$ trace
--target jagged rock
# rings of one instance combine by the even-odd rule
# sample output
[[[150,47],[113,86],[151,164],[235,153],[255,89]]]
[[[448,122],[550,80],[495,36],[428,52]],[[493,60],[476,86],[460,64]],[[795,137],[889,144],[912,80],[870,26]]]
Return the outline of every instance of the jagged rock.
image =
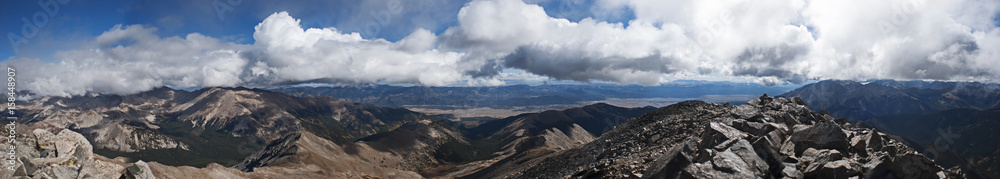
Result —
[[[828,122],[822,122],[815,125],[796,125],[790,139],[795,145],[795,153],[800,153],[807,148],[811,147],[823,149],[835,149],[843,151],[848,148],[848,143],[846,134],[842,131],[841,127],[834,123]]]
[[[727,151],[720,152],[707,163],[699,163],[690,165],[684,169],[681,175],[682,178],[754,178],[753,171],[746,162],[745,162],[737,155],[731,151],[727,150]]]
[[[766,94],[765,94],[760,97],[759,96],[760,102],[759,104],[763,105],[766,104],[771,103],[774,99],[774,97],[771,97]]]
[[[116,163],[108,161],[102,160],[94,160],[92,161],[85,161],[81,162],[81,167],[79,172],[79,176],[83,178],[120,178],[122,175],[121,171],[125,171],[125,167]]]
[[[252,172],[254,168],[266,166],[270,164],[291,160],[290,157],[293,156],[298,148],[295,144],[301,137],[301,133],[293,133],[269,143],[261,150],[252,154],[246,158],[240,163],[232,167],[245,172]]]
[[[131,166],[130,165],[127,169],[126,178],[143,179],[153,179],[157,178],[153,175],[151,170],[147,163],[144,162],[140,160]]]
[[[795,163],[783,163],[782,166],[781,177],[786,178],[803,178],[803,174],[798,170]]]
[[[684,149],[689,149],[697,150],[696,144],[690,144],[694,141],[690,141],[685,145],[681,145],[675,146],[668,150],[666,156],[657,161],[651,166],[655,170],[651,170],[643,176],[650,176],[653,178],[678,178],[683,168],[684,167],[689,165],[693,162],[689,155],[695,152],[689,151],[685,152]]]
[[[55,166],[51,166],[45,167],[39,170],[36,170],[33,174],[34,178],[43,178],[64,179],[76,179],[79,173],[76,171],[78,170],[77,166],[69,165],[57,165]]]
[[[40,149],[47,151],[55,151],[56,147],[54,142],[56,137],[55,134],[43,129],[36,129],[32,132],[36,138],[37,147]]]
[[[804,105],[805,106],[806,104],[802,98],[795,96],[797,97],[792,97],[792,102],[793,100],[796,104],[800,105]]]
[[[864,176],[864,178],[895,178],[897,176],[891,168],[890,164],[889,157],[885,155],[878,155],[871,158],[868,162],[863,165],[863,168],[867,169],[867,173]]]
[[[943,169],[928,158],[922,155],[915,152],[909,152],[904,154],[898,155],[893,158],[892,163],[897,174],[895,175],[901,178],[938,178],[939,174]]]
[[[728,147],[728,145],[734,142],[747,136],[747,134],[727,125],[721,123],[715,122],[711,122],[709,126],[706,130],[702,138],[702,147],[714,147],[723,149]]]
[[[641,178],[939,178],[960,178],[962,171],[956,170],[946,171],[912,149],[871,129],[853,127],[858,125],[838,122],[827,114],[814,112],[808,109],[800,99],[775,98],[764,96],[740,106],[720,105],[688,101],[655,110],[640,118],[628,121],[590,143],[574,149],[514,169],[511,178],[605,178],[635,178],[634,173],[642,173]],[[670,140],[647,141],[644,136],[669,136]]]
[[[759,136],[762,136],[775,129],[775,127],[765,123],[761,122],[752,122],[742,119],[738,119],[733,121],[732,127],[751,134]]]
[[[882,137],[872,130],[868,131],[863,131],[861,135],[856,135],[852,138],[850,143],[851,149],[862,153],[867,154],[867,150],[878,151],[882,150]]]
[[[825,178],[846,179],[851,177],[855,177],[859,173],[858,169],[855,164],[850,161],[846,160],[838,160],[822,164],[822,166],[814,170],[805,172],[805,177],[810,178]]]
[[[27,156],[21,156],[19,161],[20,167],[18,167],[15,171],[12,176],[29,176],[29,174],[32,174],[41,167],[34,164],[33,164]]]
[[[727,149],[738,156],[745,164],[746,162],[748,172],[759,178],[767,176],[769,173],[770,168],[768,164],[761,158],[748,141],[741,139]]]
[[[786,114],[782,114],[781,117],[778,118],[777,117],[776,122],[783,124],[787,127],[790,127],[801,123],[800,121],[796,119],[797,118],[788,113],[784,113]]]
[[[752,144],[754,150],[757,156],[765,162],[767,169],[770,173],[768,174],[777,176],[779,171],[780,173],[783,167],[781,155],[776,151],[776,147],[771,144],[771,140],[769,136],[765,136],[760,138]]]
[[[82,135],[74,131],[65,129],[54,135],[48,130],[38,128],[31,130],[34,137],[15,141],[17,152],[20,157],[14,171],[10,172],[0,172],[0,178],[68,178],[72,179],[83,178],[120,178],[125,171],[124,161],[115,161],[92,153],[92,146]]]
[[[63,129],[60,133],[56,135],[54,140],[51,142],[55,143],[55,147],[57,152],[57,157],[74,157],[78,160],[89,160],[93,159],[93,155],[92,146],[86,138],[80,134],[72,131],[68,129]]]
[[[799,167],[807,177],[811,176],[817,173],[817,171],[822,169],[825,165],[831,162],[843,159],[843,154],[836,150],[824,149],[817,150],[813,148],[809,148],[805,150],[800,158]]]

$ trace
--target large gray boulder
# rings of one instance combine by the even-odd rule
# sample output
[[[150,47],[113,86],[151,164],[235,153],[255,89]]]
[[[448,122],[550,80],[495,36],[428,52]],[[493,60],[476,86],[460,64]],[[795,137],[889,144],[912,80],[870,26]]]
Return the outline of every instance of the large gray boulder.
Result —
[[[14,172],[0,172],[0,178],[64,178],[68,179],[91,178],[120,178],[126,171],[126,167],[122,165],[125,161],[117,161],[93,154],[93,147],[83,135],[68,129],[61,129],[56,135],[45,129],[33,129],[27,138],[19,138],[15,143],[19,156]]]
[[[128,178],[141,179],[154,179],[157,178],[153,175],[151,170],[147,163],[144,163],[146,162],[140,160],[131,166],[130,165],[127,169],[126,177]]]
[[[831,122],[821,122],[815,125],[798,125],[794,126],[793,131],[790,137],[791,142],[795,144],[795,150],[796,154],[800,154],[808,148],[829,149],[834,149],[844,151],[848,148],[848,143],[847,136],[839,125]]]

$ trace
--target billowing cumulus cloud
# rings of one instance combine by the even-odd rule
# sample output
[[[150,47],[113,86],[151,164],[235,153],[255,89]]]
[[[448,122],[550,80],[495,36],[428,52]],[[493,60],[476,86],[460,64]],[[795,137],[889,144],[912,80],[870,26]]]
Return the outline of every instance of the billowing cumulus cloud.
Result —
[[[268,85],[307,82],[414,83],[430,85],[449,85],[463,82],[473,84],[498,84],[494,79],[470,79],[462,75],[463,70],[458,64],[463,53],[441,52],[434,48],[435,35],[426,30],[419,29],[399,42],[390,42],[379,39],[362,39],[358,33],[345,34],[333,28],[318,29],[314,28],[303,29],[298,21],[283,11],[272,15],[255,27],[254,44],[232,44],[195,33],[183,37],[160,37],[154,34],[157,29],[136,25],[115,27],[94,39],[89,49],[61,52],[59,62],[47,62],[36,59],[15,59],[3,62],[18,69],[21,87],[41,96],[65,96],[82,95],[88,92],[109,93],[135,93],[166,85],[178,87],[228,86],[247,85]]]
[[[371,40],[362,38],[358,33],[344,34],[333,28],[317,29],[302,29],[298,21],[285,13],[278,13],[266,19],[255,28],[254,38],[260,53],[256,58],[264,60],[255,62],[253,69],[257,71],[253,78],[270,78],[266,81],[283,81],[294,82],[311,81],[334,82],[378,82],[401,83],[419,83],[429,85],[448,85],[463,79],[458,63],[462,54],[453,52],[440,52],[433,48],[435,36],[426,30],[419,29],[397,43],[390,42],[380,39]]]
[[[682,29],[675,26],[661,28],[648,24],[633,24],[626,28],[623,24],[602,22],[587,18],[577,22],[547,16],[541,6],[509,1],[474,1],[458,13],[460,26],[450,29],[443,34],[445,48],[462,48],[480,52],[466,57],[472,59],[477,59],[479,55],[502,59],[502,66],[523,69],[529,72],[561,79],[583,81],[593,80],[614,81],[626,83],[657,84],[661,75],[698,66],[694,58],[683,57],[692,53],[690,48],[667,49],[666,47],[682,47],[691,45],[685,38]]]
[[[592,7],[579,9],[586,13],[557,12],[575,14],[573,20],[553,17],[541,6],[518,0],[476,0],[466,4],[455,15],[458,23],[437,35],[432,30],[418,29],[396,42],[370,38],[333,28],[303,28],[298,20],[283,12],[272,14],[254,28],[254,44],[234,44],[195,33],[182,37],[158,37],[153,28],[134,25],[116,27],[95,38],[91,46],[59,53],[56,62],[15,58],[4,63],[20,68],[23,87],[41,95],[79,95],[87,92],[132,93],[164,85],[184,87],[288,84],[306,82],[380,82],[431,85],[497,85],[510,77],[505,70],[515,69],[537,78],[583,81],[602,81],[651,85],[686,78],[728,78],[768,84],[799,83],[813,79],[920,79],[1000,82],[1000,33],[996,19],[1000,13],[1000,2],[989,0],[885,0],[881,1],[847,0],[834,1],[808,0],[595,0]],[[635,16],[627,23],[606,22],[601,18]],[[574,18],[586,14],[602,17]]]
[[[627,26],[588,19],[573,22],[548,16],[541,7],[518,0],[473,1],[459,12],[460,25],[442,34],[446,47],[464,48],[484,52],[481,57],[470,54],[469,59],[501,59],[504,67],[524,69],[529,72],[556,78],[582,81],[598,80],[628,83],[655,84],[664,76],[680,72],[710,75],[758,77],[756,81],[768,84],[800,83],[810,79],[916,79],[996,81],[1000,75],[998,67],[997,24],[991,19],[998,14],[998,2],[973,0],[960,1],[892,0],[874,2],[859,0],[836,1],[780,0],[749,1],[745,0],[670,1],[654,0],[599,0],[595,4],[605,11],[618,12],[623,9],[632,10],[636,18]]]
[[[60,96],[81,95],[87,92],[120,93],[134,93],[166,85],[181,86],[233,86],[241,83],[240,75],[244,73],[243,67],[249,63],[238,52],[251,46],[220,42],[216,39],[198,34],[190,34],[185,37],[174,37],[162,38],[153,34],[156,29],[134,25],[132,26],[117,26],[95,38],[92,49],[61,52],[57,56],[61,59],[57,62],[47,62],[36,59],[17,59],[6,61],[6,65],[14,67],[17,73],[19,87],[40,95],[53,95]]]

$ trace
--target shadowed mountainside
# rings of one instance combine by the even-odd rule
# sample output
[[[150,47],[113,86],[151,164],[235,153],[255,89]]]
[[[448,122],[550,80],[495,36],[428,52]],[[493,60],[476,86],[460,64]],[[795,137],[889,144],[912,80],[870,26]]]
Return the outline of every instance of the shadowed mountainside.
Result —
[[[1000,115],[997,111],[1000,106],[1000,84],[987,84],[975,82],[938,82],[879,80],[862,83],[851,81],[824,81],[804,86],[781,96],[800,97],[814,110],[827,110],[835,117],[845,117],[852,120],[864,121],[879,129],[891,134],[900,136],[911,141],[914,148],[924,148],[920,152],[934,159],[936,163],[946,167],[959,166],[975,177],[987,177],[996,178],[1000,177],[1000,164],[996,157],[1000,150],[1000,146],[994,145],[1000,138],[996,129],[1000,127]]]
[[[865,177],[935,178],[939,177],[962,178],[964,174],[960,169],[955,168],[947,170],[936,165],[929,159],[882,133],[865,128],[858,128],[844,120],[837,120],[828,115],[814,112],[807,108],[805,102],[765,96],[741,106],[711,104],[698,101],[683,102],[658,109],[622,124],[591,142],[579,147],[536,158],[529,158],[519,165],[484,170],[475,177],[530,178],[767,178],[809,178],[834,176],[834,178]]]

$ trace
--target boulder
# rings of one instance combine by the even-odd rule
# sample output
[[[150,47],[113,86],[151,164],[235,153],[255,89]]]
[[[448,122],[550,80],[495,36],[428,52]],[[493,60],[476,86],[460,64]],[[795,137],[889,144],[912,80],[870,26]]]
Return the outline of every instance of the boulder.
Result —
[[[860,172],[856,164],[851,161],[847,160],[838,160],[822,164],[822,168],[821,166],[814,170],[808,171],[803,175],[807,178],[824,178],[845,179],[857,176]]]
[[[89,160],[93,159],[92,146],[86,138],[82,135],[78,133],[72,131],[68,129],[63,129],[59,134],[55,136],[55,139],[51,140],[55,145],[57,153],[57,157],[76,157],[80,160]]]
[[[847,135],[843,131],[840,126],[834,123],[827,122],[823,122],[815,125],[798,125],[793,128],[793,132],[790,139],[795,145],[795,152],[800,153],[808,148],[827,149],[836,149],[844,152],[848,147]]]
[[[898,155],[893,158],[892,162],[893,166],[892,168],[898,177],[903,178],[939,178],[938,173],[944,170],[944,169],[936,165],[928,158],[915,152],[909,152],[907,153]]]
[[[692,164],[691,158],[685,154],[684,150],[689,145],[678,145],[669,149],[667,153],[663,158],[657,159],[658,160],[652,164],[652,169],[648,170],[644,176],[650,176],[653,178],[677,178],[680,174],[682,169],[686,166]]]
[[[803,178],[803,174],[797,169],[796,164],[797,163],[782,163],[781,177],[786,178]]]
[[[31,133],[33,133],[36,139],[36,144],[39,149],[43,150],[52,151],[56,150],[55,142],[56,138],[55,134],[43,129],[36,129]]]
[[[130,165],[127,169],[126,178],[143,179],[153,179],[157,178],[152,174],[152,172],[150,168],[146,162],[140,160],[131,166]]]
[[[693,164],[685,167],[681,174],[680,178],[757,178],[749,172],[753,172],[746,163],[737,155],[729,150],[726,151],[720,152],[711,159],[710,162]]]
[[[796,104],[800,105],[807,106],[807,105],[802,98],[798,97],[792,97],[792,101]]]
[[[844,157],[842,153],[836,150],[824,149],[819,149],[809,148],[804,151],[802,155],[799,159],[799,167],[803,169],[803,173],[811,173],[823,167],[827,163],[843,159]]]
[[[746,120],[738,119],[733,121],[733,127],[744,132],[754,135],[759,136],[765,135],[769,132],[776,129],[775,127],[761,122],[751,122]]]
[[[41,178],[64,179],[76,179],[78,176],[78,167],[71,165],[53,165],[55,166],[50,166],[39,169],[41,170],[36,170],[33,174],[34,178]]]
[[[716,122],[711,122],[708,128],[706,128],[702,136],[701,143],[701,148],[709,148],[724,149],[729,147],[725,146],[734,142],[747,136],[747,134],[741,131],[729,126],[722,123]]]
[[[738,156],[747,166],[747,170],[752,173],[755,177],[761,178],[765,177],[769,173],[770,167],[766,161],[760,157],[753,147],[748,141],[743,139],[740,139],[732,145],[727,151],[730,151]]]
[[[851,138],[850,146],[852,150],[856,151],[863,154],[867,154],[867,150],[877,151],[881,151],[883,143],[882,137],[878,133],[873,130],[868,130],[870,131],[865,131]]]
[[[83,178],[120,178],[122,175],[122,171],[125,171],[125,167],[116,163],[103,160],[94,160],[92,161],[86,161],[82,163],[80,171],[79,176]]]

